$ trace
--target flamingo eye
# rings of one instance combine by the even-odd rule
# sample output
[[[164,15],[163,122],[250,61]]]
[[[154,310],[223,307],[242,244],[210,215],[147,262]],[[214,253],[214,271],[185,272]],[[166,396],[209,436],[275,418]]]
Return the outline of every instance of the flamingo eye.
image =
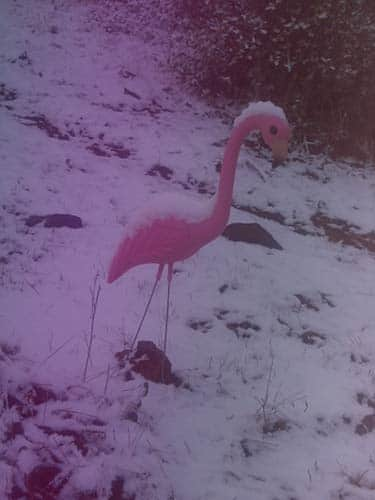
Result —
[[[278,133],[278,129],[275,125],[271,125],[273,126],[270,126],[269,132],[273,135],[276,135]]]

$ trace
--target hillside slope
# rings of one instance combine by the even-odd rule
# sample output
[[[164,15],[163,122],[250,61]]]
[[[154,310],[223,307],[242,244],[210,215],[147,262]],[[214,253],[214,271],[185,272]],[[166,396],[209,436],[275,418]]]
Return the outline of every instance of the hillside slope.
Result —
[[[2,396],[0,498],[62,498],[213,500],[262,500],[373,499],[375,490],[373,435],[375,427],[374,361],[375,289],[373,274],[375,250],[373,221],[375,180],[373,170],[292,152],[286,166],[272,171],[269,154],[249,141],[240,154],[230,222],[259,223],[276,239],[283,251],[219,238],[188,261],[178,264],[173,282],[168,355],[181,386],[146,383],[139,374],[128,382],[115,355],[132,339],[157,270],[152,266],[137,267],[111,286],[104,283],[108,263],[129,219],[156,193],[173,191],[208,200],[217,186],[218,168],[236,109],[208,107],[180,90],[167,70],[165,41],[148,27],[140,31],[142,18],[129,1],[126,30],[106,1],[98,11],[95,3],[34,1],[32,10],[15,1],[5,0],[0,5],[0,112],[1,116],[0,249],[0,361]],[[166,282],[161,283],[140,337],[160,345],[165,312]],[[83,227],[47,227],[31,217],[58,213],[80,216]],[[91,324],[95,335],[86,380],[82,381]],[[92,306],[99,297],[93,318]]]

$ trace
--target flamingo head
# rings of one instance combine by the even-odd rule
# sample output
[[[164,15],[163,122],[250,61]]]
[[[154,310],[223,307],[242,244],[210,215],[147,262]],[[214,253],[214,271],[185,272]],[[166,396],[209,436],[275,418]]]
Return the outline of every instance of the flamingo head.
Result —
[[[245,133],[256,129],[261,131],[264,141],[270,148],[273,154],[273,165],[274,167],[281,163],[286,159],[288,152],[288,142],[291,136],[291,129],[289,125],[283,109],[275,105],[269,101],[251,102],[234,121],[235,127],[242,127]]]
[[[273,166],[276,167],[286,159],[288,154],[288,145],[291,135],[291,130],[286,120],[278,116],[266,115],[261,121],[261,131],[264,141],[271,149],[273,157]]]

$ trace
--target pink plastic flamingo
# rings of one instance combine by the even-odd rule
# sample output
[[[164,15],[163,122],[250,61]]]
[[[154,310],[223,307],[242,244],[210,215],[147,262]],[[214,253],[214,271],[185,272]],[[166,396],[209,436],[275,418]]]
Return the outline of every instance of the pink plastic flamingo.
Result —
[[[158,270],[151,293],[132,343],[132,349],[140,331],[158,283],[162,275],[164,266],[168,266],[168,281],[166,315],[163,348],[166,352],[171,282],[174,263],[189,258],[202,247],[222,234],[229,217],[237,160],[242,142],[251,131],[260,130],[265,142],[272,150],[274,159],[283,160],[287,157],[290,129],[283,111],[269,102],[251,103],[236,121],[225,150],[217,193],[209,202],[199,202],[186,196],[174,195],[157,196],[152,203],[130,223],[130,226],[111,262],[107,279],[108,283],[113,282],[130,269],[136,266],[149,263],[158,264]]]

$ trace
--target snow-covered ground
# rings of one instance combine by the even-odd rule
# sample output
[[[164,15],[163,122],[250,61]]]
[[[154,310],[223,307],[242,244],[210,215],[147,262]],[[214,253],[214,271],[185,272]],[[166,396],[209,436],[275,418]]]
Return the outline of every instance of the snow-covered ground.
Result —
[[[231,500],[375,499],[375,341],[374,227],[375,171],[291,151],[288,165],[272,171],[268,153],[255,154],[249,144],[241,150],[230,222],[258,222],[284,247],[280,251],[219,238],[190,259],[177,265],[172,285],[172,301],[167,354],[183,384],[179,387],[149,382],[147,391],[141,376],[126,382],[114,356],[133,336],[155,278],[156,266],[136,267],[110,286],[104,282],[108,264],[129,220],[155,195],[162,192],[177,192],[208,200],[216,186],[220,161],[236,110],[210,108],[180,90],[168,72],[163,42],[142,26],[135,2],[115,3],[129,24],[111,23],[116,17],[106,1],[99,10],[95,2],[45,1],[0,1],[0,377],[2,399],[0,433],[0,498]],[[140,336],[160,345],[164,325],[166,282],[161,282]],[[28,216],[67,213],[82,217],[82,229],[26,226]],[[93,296],[99,291],[93,342],[87,376],[83,383]]]

